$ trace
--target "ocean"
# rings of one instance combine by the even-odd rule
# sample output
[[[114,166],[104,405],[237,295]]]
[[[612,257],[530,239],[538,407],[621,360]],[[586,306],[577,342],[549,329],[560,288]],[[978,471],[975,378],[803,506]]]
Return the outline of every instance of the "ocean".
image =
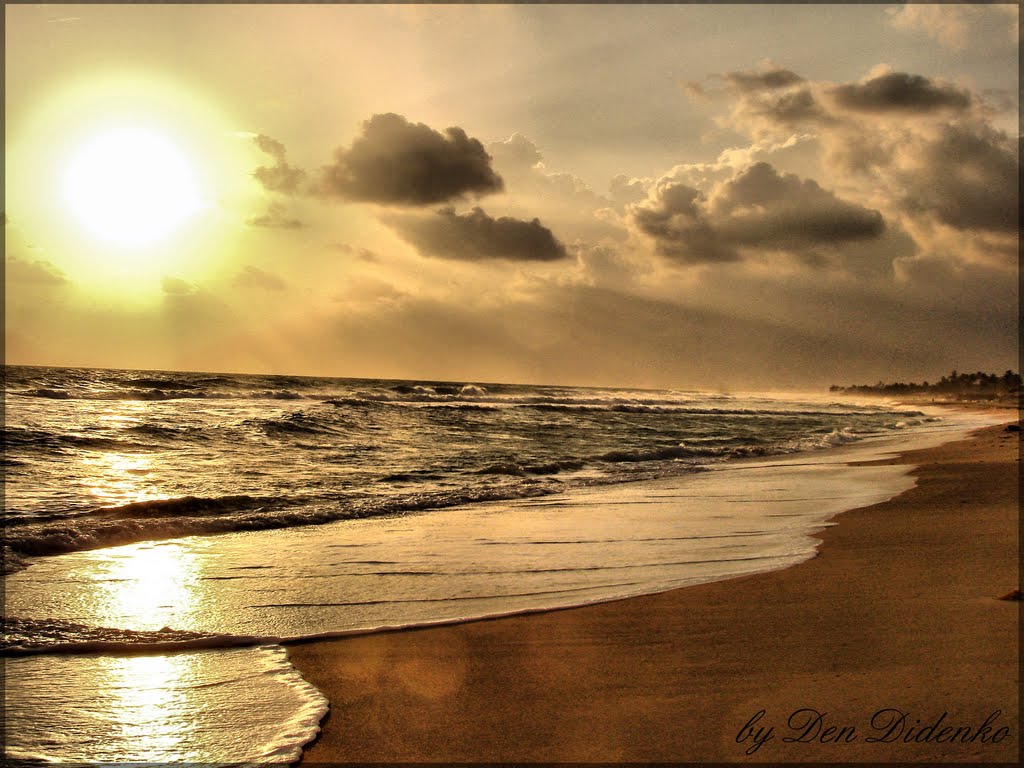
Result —
[[[952,439],[988,422],[987,417],[833,396],[613,389],[525,385],[6,366],[5,373],[4,637],[7,759],[54,761],[274,764],[296,761],[330,704],[288,664],[287,643],[301,639],[557,608],[642,594],[792,565],[814,556],[817,532],[838,512],[890,498],[913,485],[906,466],[849,466],[849,462]]]

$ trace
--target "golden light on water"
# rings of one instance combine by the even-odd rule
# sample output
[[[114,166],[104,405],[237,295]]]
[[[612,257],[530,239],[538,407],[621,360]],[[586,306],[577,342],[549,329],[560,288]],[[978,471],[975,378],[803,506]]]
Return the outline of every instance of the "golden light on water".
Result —
[[[85,490],[99,506],[113,506],[142,501],[150,497],[152,493],[145,481],[145,477],[153,468],[152,458],[143,454],[124,454],[117,452],[104,452],[84,457],[80,461],[89,468],[89,476]]]
[[[174,541],[156,544],[144,543],[117,548],[97,562],[91,614],[101,618],[100,623],[109,626],[129,626],[136,629],[155,631],[167,627],[178,629],[191,629],[201,624],[202,603],[199,594],[200,562],[196,553]]]
[[[188,696],[190,685],[189,664],[195,658],[188,655],[175,656],[154,655],[146,656],[108,657],[101,660],[105,676],[104,687],[111,692],[113,710],[131,714],[117,724],[122,733],[116,735],[123,743],[133,745],[133,758],[141,762],[174,761],[183,763],[197,758],[187,747],[190,733],[195,724],[182,721],[182,715],[194,714],[194,707],[189,706]]]

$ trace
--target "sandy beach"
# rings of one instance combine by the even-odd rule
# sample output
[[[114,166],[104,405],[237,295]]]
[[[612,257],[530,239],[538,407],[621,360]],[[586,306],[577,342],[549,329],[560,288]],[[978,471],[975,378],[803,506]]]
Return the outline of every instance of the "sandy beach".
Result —
[[[320,738],[305,751],[304,764],[343,762],[541,762],[556,761],[789,762],[1016,761],[1019,748],[1018,602],[997,599],[1018,587],[1018,434],[999,427],[982,430],[969,440],[905,454],[891,461],[916,465],[917,487],[888,502],[843,514],[838,525],[823,531],[819,557],[789,569],[598,605],[532,615],[294,645],[289,648],[292,662],[332,703]]]

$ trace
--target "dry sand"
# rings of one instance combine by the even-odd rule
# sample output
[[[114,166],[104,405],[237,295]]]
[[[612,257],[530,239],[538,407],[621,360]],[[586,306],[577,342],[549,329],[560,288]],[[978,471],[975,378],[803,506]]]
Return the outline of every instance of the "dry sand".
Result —
[[[996,427],[980,431],[974,439],[907,454],[892,461],[917,464],[918,486],[889,502],[842,514],[838,525],[823,531],[820,556],[789,569],[642,597],[562,611],[295,645],[290,648],[292,661],[332,702],[321,738],[306,750],[304,764],[335,762],[546,762],[550,761],[791,762],[1016,762],[1019,748],[1019,602],[996,599],[1018,587],[1018,435]],[[973,741],[905,741],[942,717],[933,737],[947,727],[970,727]],[[774,729],[763,745],[737,736],[759,711],[765,712],[754,728]],[[879,710],[899,710],[907,715],[892,728],[873,729],[899,715]],[[784,737],[812,736],[818,721],[817,739],[785,742]]]

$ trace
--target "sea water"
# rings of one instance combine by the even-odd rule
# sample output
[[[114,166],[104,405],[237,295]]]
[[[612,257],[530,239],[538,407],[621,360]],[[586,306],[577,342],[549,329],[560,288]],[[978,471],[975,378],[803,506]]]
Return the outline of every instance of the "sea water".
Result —
[[[5,639],[7,757],[100,762],[292,762],[315,733],[328,703],[291,668],[282,641],[580,605],[784,567],[814,556],[817,532],[839,511],[882,501],[912,486],[905,466],[850,467],[847,462],[955,438],[987,418],[831,398],[455,383],[10,367],[6,369]]]

